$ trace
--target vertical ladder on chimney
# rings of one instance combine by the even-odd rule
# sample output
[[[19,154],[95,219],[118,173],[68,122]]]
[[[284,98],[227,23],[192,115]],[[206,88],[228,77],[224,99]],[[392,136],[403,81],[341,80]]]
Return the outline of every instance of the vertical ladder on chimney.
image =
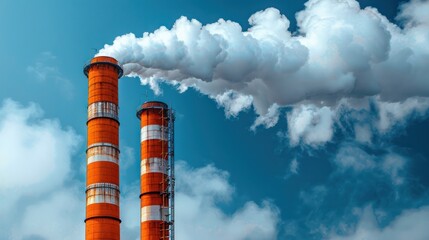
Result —
[[[175,225],[174,221],[175,215],[175,178],[174,145],[174,123],[175,119],[174,112],[172,108],[170,108],[168,112],[168,143],[169,141],[168,148],[168,157],[169,185],[170,199],[169,197],[170,217],[169,221],[170,227],[170,240],[174,240],[175,236]]]
[[[164,144],[162,144],[162,154],[163,158],[167,158],[167,179],[164,178],[164,174],[161,184],[160,182],[162,191],[161,195],[163,203],[161,213],[161,215],[165,216],[165,220],[162,224],[161,231],[161,239],[167,239],[174,240],[174,202],[175,180],[174,157],[174,122],[175,118],[173,110],[171,108],[167,109],[167,116],[163,115],[166,109],[161,108],[161,112],[162,122],[161,126],[162,126],[161,132],[162,136],[161,141],[167,140],[167,152],[164,148]],[[165,120],[167,120],[167,127],[165,127]],[[168,203],[168,207],[163,207],[167,205],[166,204],[166,200]],[[167,139],[163,139],[165,135],[167,135]],[[166,236],[166,231],[168,233]]]

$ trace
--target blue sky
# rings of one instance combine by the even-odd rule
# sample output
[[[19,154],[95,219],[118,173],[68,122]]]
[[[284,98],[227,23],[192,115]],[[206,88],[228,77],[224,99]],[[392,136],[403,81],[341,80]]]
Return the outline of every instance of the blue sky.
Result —
[[[424,224],[429,218],[429,176],[426,172],[429,162],[426,138],[429,133],[429,83],[427,65],[429,61],[429,20],[424,12],[429,9],[429,1],[312,0],[224,1],[102,1],[20,1],[2,0],[0,4],[0,64],[3,73],[0,91],[0,217],[0,239],[83,239],[87,87],[87,81],[82,71],[84,65],[98,52],[116,57],[124,66],[127,76],[120,79],[121,210],[123,239],[139,239],[139,123],[134,113],[142,102],[152,100],[164,101],[176,110],[177,210],[177,239],[407,239],[428,239],[429,231]],[[156,94],[158,84],[161,92]]]

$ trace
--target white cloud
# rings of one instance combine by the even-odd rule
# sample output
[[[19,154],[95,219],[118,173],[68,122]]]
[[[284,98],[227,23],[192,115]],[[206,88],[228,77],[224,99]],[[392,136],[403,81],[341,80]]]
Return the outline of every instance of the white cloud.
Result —
[[[357,142],[358,142],[370,145],[372,142],[372,136],[371,127],[369,124],[365,123],[361,124],[358,123],[354,125],[355,138]]]
[[[83,185],[70,179],[71,175],[71,165],[72,157],[81,139],[70,129],[63,129],[57,120],[42,118],[43,114],[41,109],[35,104],[23,106],[13,100],[5,100],[0,107],[0,196],[2,203],[0,207],[0,215],[5,217],[0,218],[0,239],[22,239],[28,237],[44,239],[79,239],[83,237],[84,201],[83,192],[79,193],[76,186]]]
[[[406,24],[407,29],[413,29],[413,28],[424,24],[429,23],[429,17],[426,12],[429,12],[429,4],[427,4],[427,0],[411,0],[401,6],[401,11],[398,17],[399,19],[406,20],[407,22],[407,26]]]
[[[368,154],[367,152],[356,146],[342,146],[339,150],[334,160],[336,164],[340,171],[345,171],[351,169],[357,172],[374,169],[377,164],[374,156]]]
[[[216,102],[221,106],[225,107],[225,115],[228,117],[235,117],[242,111],[249,108],[251,106],[252,102],[252,98],[253,97],[240,94],[234,91],[230,90],[230,91],[225,92],[222,94],[215,97]]]
[[[135,151],[134,148],[127,146],[121,146],[120,153],[121,151],[121,159],[120,157],[121,165],[121,171],[124,170],[124,171],[131,167],[132,165],[136,163],[135,155]]]
[[[140,181],[127,185],[121,185],[121,200],[120,198],[121,218],[122,222],[121,225],[121,238],[129,240],[136,240],[140,239],[140,197],[139,199],[140,191]]]
[[[22,219],[14,219],[16,222],[11,226],[9,239],[31,239],[36,237],[47,240],[60,239],[71,240],[84,238],[84,225],[83,221],[85,216],[84,213],[85,206],[83,188],[71,187],[64,187],[58,190],[53,190],[51,194],[50,192],[47,197],[43,197],[38,201],[21,206],[16,206],[13,210],[12,216],[21,210],[22,208],[25,212]],[[26,197],[32,197],[31,195]]]
[[[58,75],[58,69],[52,66],[46,65],[46,62],[56,61],[56,57],[50,52],[43,52],[34,64],[27,67],[27,71],[32,74],[36,77],[36,80],[42,81],[42,82],[47,80],[47,79],[53,75]]]
[[[288,131],[291,144],[293,146],[297,145],[302,142],[306,144],[313,145],[323,144],[324,143],[331,140],[333,135],[333,120],[334,114],[330,108],[326,107],[319,108],[313,105],[302,105],[298,107],[293,109],[293,111],[287,114],[288,126]]]
[[[289,167],[290,172],[293,174],[298,174],[299,166],[299,161],[298,163],[297,159],[293,159],[290,164]]]
[[[395,154],[387,154],[389,155],[385,156],[381,165],[382,170],[391,177],[392,182],[396,185],[400,185],[404,182],[403,171],[407,162],[405,158],[399,155]]]
[[[349,138],[350,132],[354,133],[354,139],[360,143],[368,145],[373,145],[375,140],[379,139],[380,136],[391,136],[396,134],[398,129],[402,129],[412,120],[426,117],[429,109],[429,98],[419,98],[421,97],[410,98],[402,102],[382,102],[379,97],[370,97],[362,99],[344,99],[335,106],[319,106],[306,103],[300,104],[295,106],[292,111],[287,113],[288,131],[288,137],[291,145],[295,146],[300,144],[314,146],[319,146],[331,141],[336,131],[340,132]],[[351,130],[343,126],[348,124],[352,126]]]
[[[259,205],[253,202],[247,202],[242,207],[231,214],[225,213],[219,205],[227,203],[232,200],[234,190],[228,181],[228,173],[220,170],[211,165],[197,169],[192,169],[183,162],[179,162],[177,169],[177,190],[176,227],[177,239],[200,239],[202,235],[207,240],[215,239],[236,240],[244,239],[249,240],[253,239],[257,240],[276,239],[277,235],[277,226],[279,219],[279,213],[277,208],[271,203],[266,201]]]
[[[377,172],[389,177],[393,185],[402,185],[405,180],[405,170],[407,166],[408,160],[407,158],[390,150],[386,153],[375,155],[370,154],[358,146],[353,144],[345,144],[340,146],[339,150],[333,161],[336,166],[338,171],[343,173],[352,170],[353,173],[358,173],[366,171],[370,171]]]
[[[390,223],[385,227],[379,226],[376,216],[372,207],[368,206],[361,213],[359,222],[354,231],[344,236],[334,233],[330,234],[329,240],[402,240],[406,239],[419,240],[426,240],[429,235],[429,230],[426,223],[429,218],[429,207],[425,206],[420,208],[405,210]]]
[[[297,159],[295,157],[289,164],[289,168],[288,168],[286,173],[284,177],[282,177],[286,180],[293,176],[294,175],[298,175],[299,173],[299,163]]]
[[[429,98],[411,98],[401,102],[393,102],[395,103],[377,101],[378,113],[378,118],[376,123],[374,124],[380,133],[386,133],[396,125],[404,125],[409,118],[414,117],[421,117],[426,115],[428,111],[429,107]]]
[[[258,126],[262,125],[266,128],[270,128],[276,125],[279,119],[280,112],[279,107],[277,104],[273,104],[268,108],[268,112],[264,115],[259,115],[256,119],[251,127],[251,131],[255,131]]]
[[[265,240],[276,239],[277,235],[277,228],[279,221],[279,210],[272,203],[265,201],[259,205],[251,201],[247,202],[241,207],[232,213],[226,213],[221,206],[230,203],[233,199],[234,193],[234,189],[229,182],[229,173],[221,170],[211,165],[200,168],[192,168],[182,161],[176,162],[176,213],[175,226],[177,239],[185,239],[189,240],[200,239],[202,235],[207,240],[215,239],[236,240]],[[121,206],[121,214],[122,218],[121,233],[122,237],[128,239],[139,239],[140,224],[139,223],[139,214],[140,202],[138,198],[140,189],[138,182],[125,188],[122,195]]]

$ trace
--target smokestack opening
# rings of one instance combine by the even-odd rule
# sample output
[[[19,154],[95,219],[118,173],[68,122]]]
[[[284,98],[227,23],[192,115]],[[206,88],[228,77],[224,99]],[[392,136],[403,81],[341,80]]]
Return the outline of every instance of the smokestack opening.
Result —
[[[150,101],[143,103],[138,109],[136,115],[138,119],[140,119],[142,112],[148,109],[168,109],[168,105],[166,103],[159,101]]]
[[[99,57],[94,57],[90,62],[90,63],[85,66],[83,70],[84,73],[87,78],[89,70],[92,66],[103,65],[109,65],[114,67],[115,68],[116,68],[118,74],[118,78],[121,78],[123,75],[123,70],[119,65],[118,61],[115,58],[106,56],[97,56]]]

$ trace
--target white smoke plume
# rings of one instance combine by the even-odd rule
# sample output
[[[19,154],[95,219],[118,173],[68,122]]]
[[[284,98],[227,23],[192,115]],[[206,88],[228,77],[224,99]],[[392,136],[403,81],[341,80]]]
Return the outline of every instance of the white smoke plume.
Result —
[[[211,24],[203,25],[197,20],[180,17],[170,30],[163,26],[152,33],[145,32],[140,38],[131,33],[117,37],[111,45],[107,45],[97,54],[115,57],[123,65],[126,75],[139,77],[143,85],[149,85],[156,93],[160,93],[159,82],[165,82],[176,85],[181,92],[191,87],[215,100],[224,107],[227,116],[236,116],[242,111],[253,107],[258,117],[251,129],[261,125],[272,127],[277,123],[282,107],[299,107],[288,115],[289,126],[303,124],[295,122],[302,118],[317,117],[322,125],[332,125],[341,103],[364,101],[349,107],[356,110],[356,106],[373,100],[380,106],[402,105],[416,98],[427,103],[429,92],[429,34],[429,19],[426,14],[429,10],[429,0],[413,0],[401,6],[397,19],[401,25],[391,22],[376,9],[371,7],[361,8],[357,0],[308,0],[303,11],[296,14],[298,32],[289,31],[290,21],[275,8],[269,8],[255,13],[249,19],[250,28],[245,30],[237,23],[223,19]],[[331,127],[319,137],[311,130],[320,130],[311,118],[309,128],[291,134],[291,143],[323,143],[331,139],[334,131]],[[428,104],[394,116],[391,120],[401,121],[416,112],[426,112]],[[390,126],[396,125],[391,121]]]

